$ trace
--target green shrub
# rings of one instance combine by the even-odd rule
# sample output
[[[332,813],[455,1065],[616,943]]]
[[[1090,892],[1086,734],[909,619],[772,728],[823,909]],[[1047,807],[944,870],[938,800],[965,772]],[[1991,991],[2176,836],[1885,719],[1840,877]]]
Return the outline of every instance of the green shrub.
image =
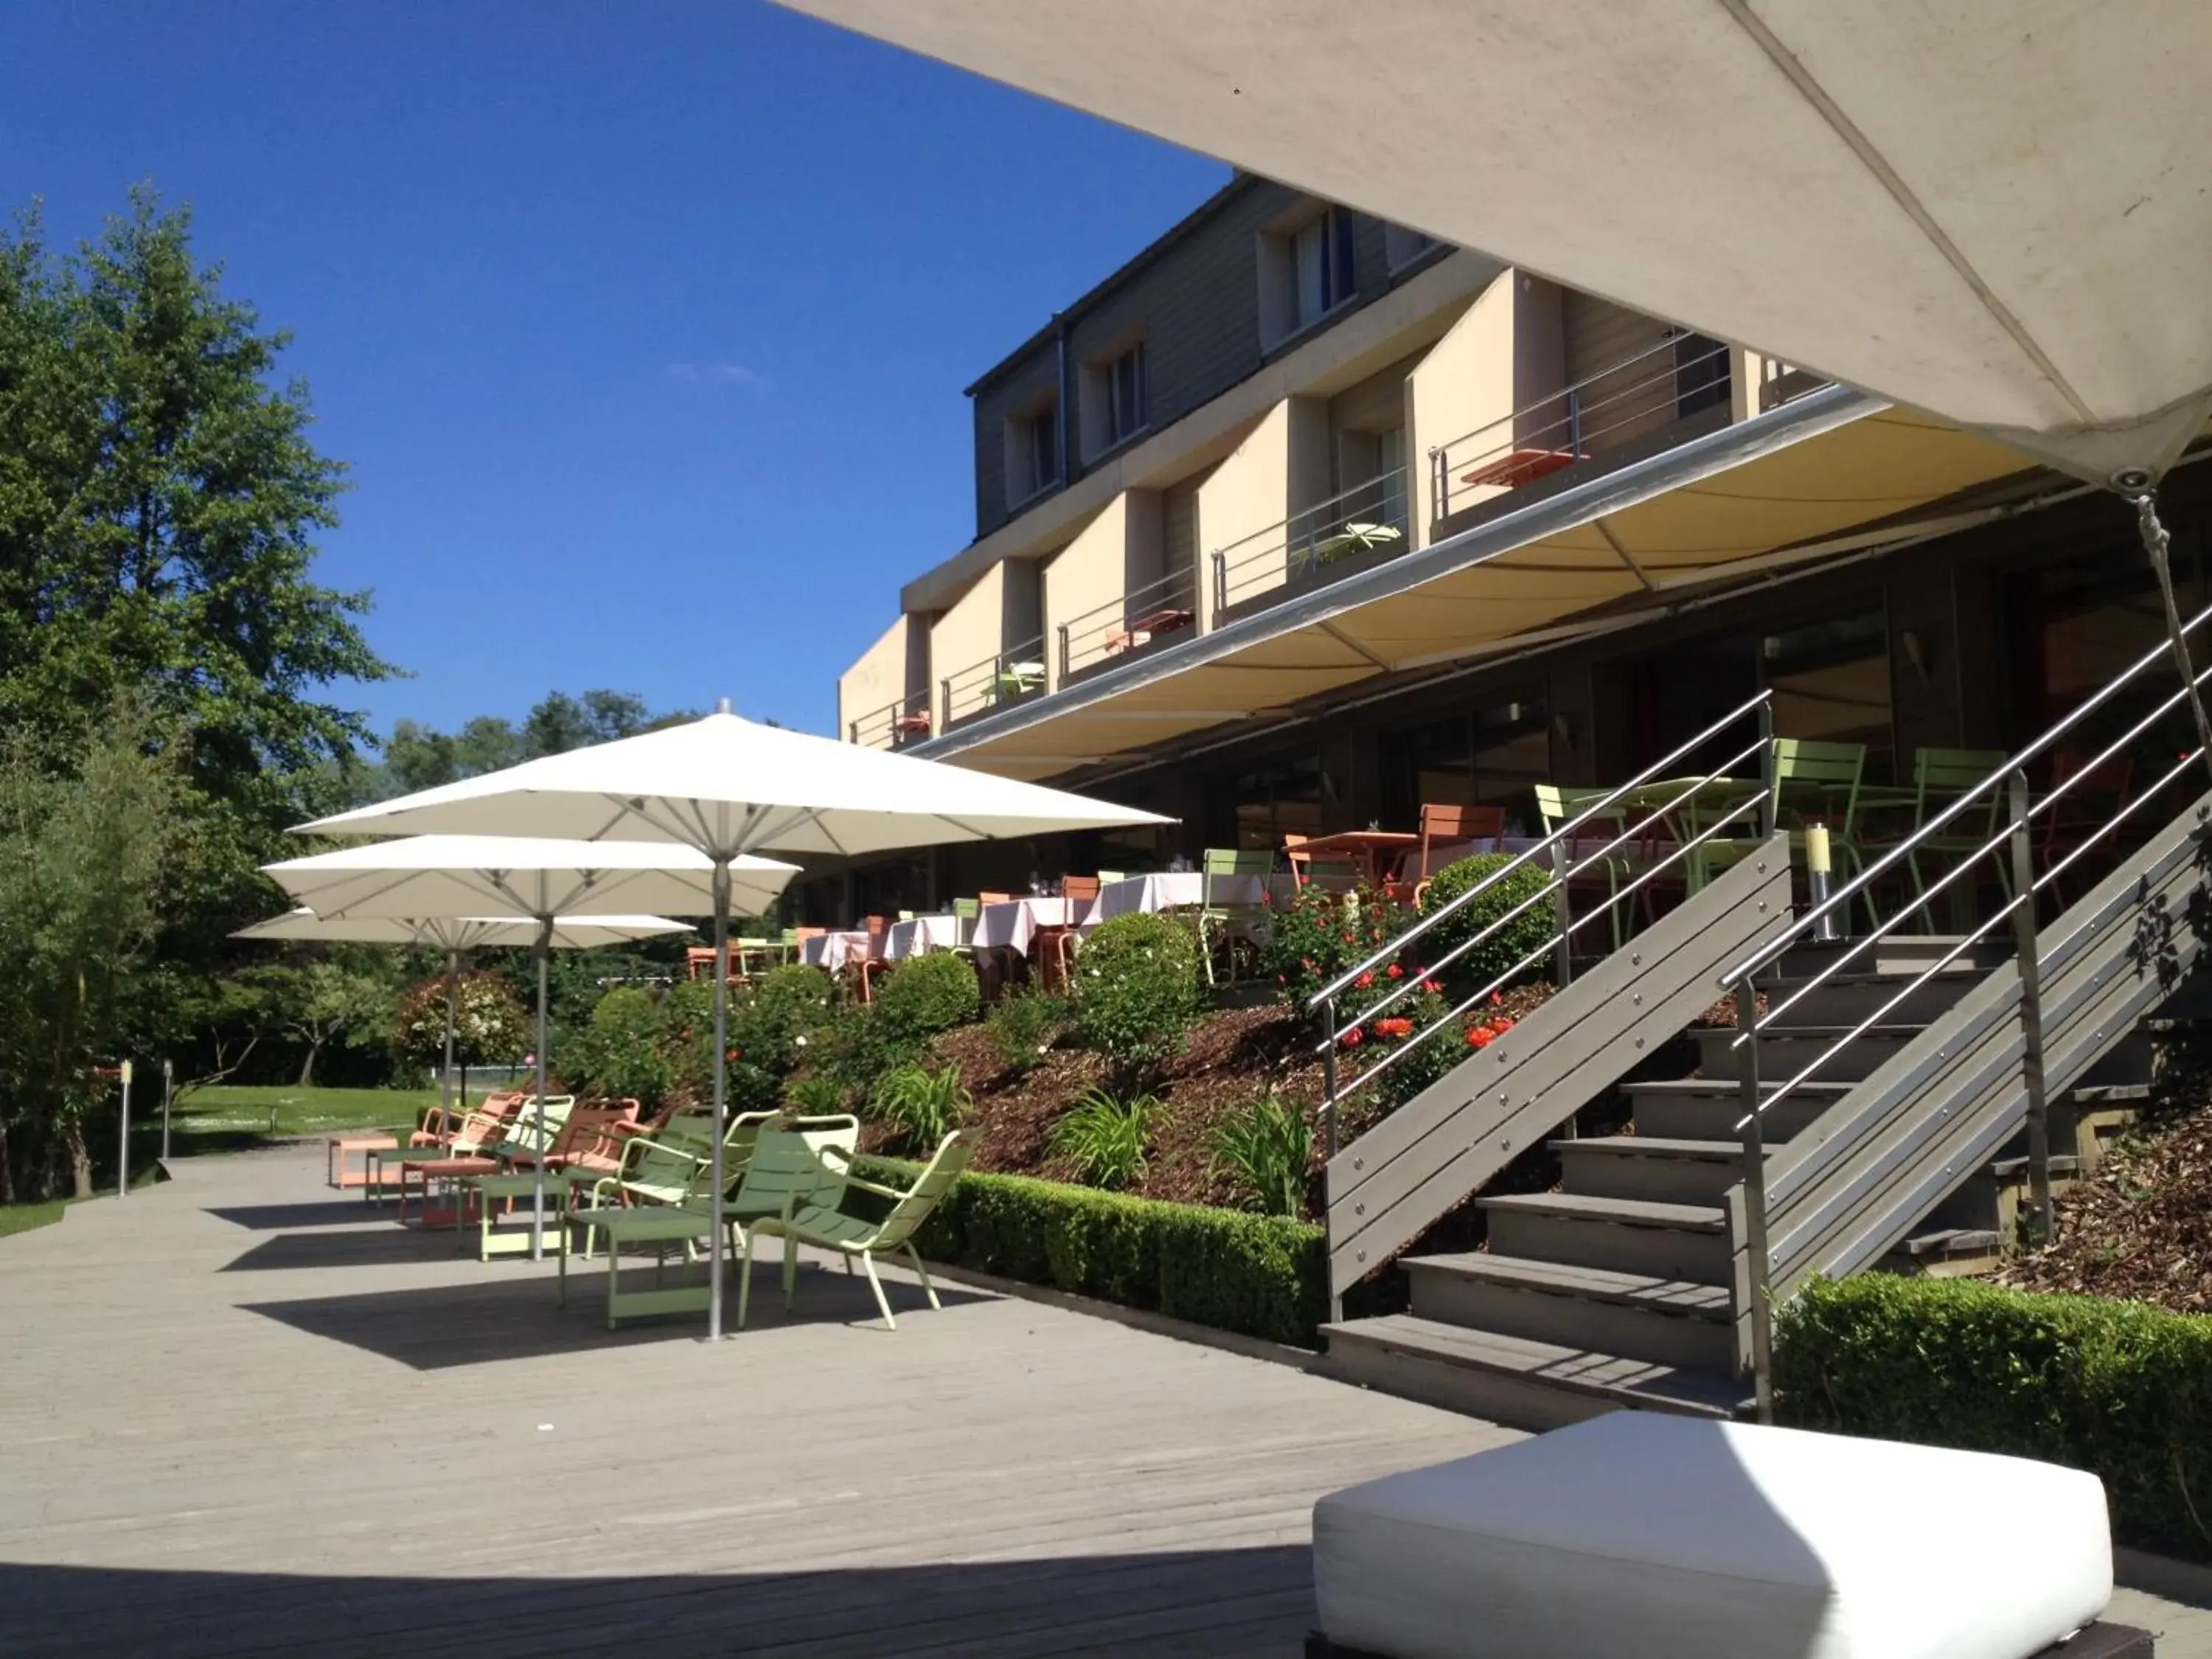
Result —
[[[894,967],[875,990],[872,1013],[889,1043],[917,1048],[934,1035],[976,1020],[981,996],[975,970],[966,956],[939,951],[911,957]]]
[[[878,1081],[870,1097],[870,1116],[900,1131],[908,1147],[919,1152],[933,1149],[969,1115],[974,1102],[962,1085],[957,1066],[949,1065],[934,1073],[920,1066],[908,1065],[894,1068]]]
[[[1081,945],[1076,959],[1079,993],[1076,1022],[1080,1040],[1126,1074],[1159,1064],[1187,1047],[1189,1026],[1202,1004],[1199,957],[1189,928],[1164,915],[1134,913],[1103,922]]]
[[[1048,1152],[1064,1161],[1084,1184],[1102,1188],[1123,1188],[1138,1179],[1144,1171],[1150,1120],[1159,1104],[1152,1096],[1139,1094],[1121,1099],[1095,1087],[1079,1099],[1053,1127],[1048,1140]]]
[[[1412,914],[1378,889],[1367,885],[1350,893],[1310,884],[1274,906],[1260,969],[1280,987],[1283,998],[1301,1007],[1320,988],[1377,953],[1413,924]],[[1339,1017],[1345,1019],[1384,993],[1369,987],[1364,991],[1349,988],[1339,999]]]
[[[676,1083],[676,1066],[665,1044],[662,1010],[650,993],[636,987],[617,987],[604,994],[593,1010],[588,1025],[564,1044],[558,1056],[558,1072],[568,1086],[581,1095],[613,1098],[635,1097],[647,1109],[657,1108]]]
[[[750,985],[733,991],[726,1016],[729,1041],[748,1061],[779,1076],[787,1073],[799,1059],[798,1039],[829,1019],[832,1001],[832,981],[822,969],[799,963],[779,967]]]
[[[869,1006],[854,1002],[838,1007],[825,1022],[804,1036],[807,1066],[816,1075],[830,1079],[850,1094],[865,1099],[879,1079],[896,1066],[915,1061],[921,1051],[921,1042],[899,1038],[875,1016]]]
[[[1532,863],[1495,882],[1411,947],[1424,963],[1407,964],[1409,973],[1468,940],[1526,902],[1528,907],[1445,969],[1449,982],[1473,989],[1502,979],[1510,984],[1543,977],[1551,967],[1547,947],[1558,928],[1556,899],[1542,895],[1552,876]],[[1509,854],[1483,854],[1456,860],[1435,874],[1424,896],[1423,913],[1431,915],[1514,861]]]
[[[2118,1541],[2201,1560],[2212,1560],[2212,1317],[2171,1313],[2143,1304],[2021,1292],[1972,1282],[1871,1274],[1809,1285],[1778,1318],[1775,1375],[1778,1416],[1799,1426],[2027,1456],[2094,1472],[2103,1479]]]
[[[1018,1074],[1031,1069],[1044,1058],[1056,1034],[1067,1022],[1069,1009],[1065,999],[1034,991],[1006,995],[991,1008],[985,1024],[997,1057],[1004,1069]]]
[[[1232,1171],[1260,1212],[1297,1218],[1304,1210],[1312,1146],[1312,1129],[1302,1103],[1285,1099],[1273,1089],[1221,1118],[1212,1128],[1208,1170]]]
[[[931,1261],[1126,1305],[1272,1341],[1314,1347],[1328,1307],[1326,1241],[1323,1228],[1279,1217],[1149,1200],[1029,1177],[970,1173],[962,1176],[921,1230],[918,1248]],[[911,1165],[864,1159],[862,1172],[902,1186],[915,1173]],[[847,1200],[855,1210],[883,1202],[856,1193]]]

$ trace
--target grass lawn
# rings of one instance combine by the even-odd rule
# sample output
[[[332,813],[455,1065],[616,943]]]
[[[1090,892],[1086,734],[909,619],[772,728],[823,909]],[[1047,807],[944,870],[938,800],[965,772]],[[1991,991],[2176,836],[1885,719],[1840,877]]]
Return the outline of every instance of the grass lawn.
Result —
[[[172,1133],[177,1140],[246,1133],[258,1139],[310,1136],[412,1124],[424,1109],[439,1103],[437,1089],[362,1089],[258,1085],[211,1085],[192,1091],[175,1103]],[[158,1099],[149,1121],[158,1128]]]
[[[65,1207],[64,1200],[55,1200],[44,1202],[0,1206],[0,1237],[32,1230],[60,1220]]]

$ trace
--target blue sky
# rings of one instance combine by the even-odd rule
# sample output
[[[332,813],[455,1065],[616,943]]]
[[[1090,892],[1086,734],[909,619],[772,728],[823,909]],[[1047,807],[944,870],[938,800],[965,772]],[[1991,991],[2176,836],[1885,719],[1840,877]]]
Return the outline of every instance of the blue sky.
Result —
[[[480,712],[518,716],[547,689],[634,690],[660,708],[733,698],[740,711],[827,731],[836,673],[893,618],[896,586],[973,536],[969,381],[1227,178],[1217,164],[750,0],[673,0],[640,9],[544,0],[301,6],[265,0],[130,5],[10,0],[0,70],[0,204],[44,197],[50,237],[73,244],[143,179],[195,209],[200,252],[227,265],[227,287],[296,337],[288,366],[312,383],[321,447],[355,470],[318,573],[331,586],[375,589],[371,640],[414,678],[340,694],[384,728],[402,715],[450,727]]]

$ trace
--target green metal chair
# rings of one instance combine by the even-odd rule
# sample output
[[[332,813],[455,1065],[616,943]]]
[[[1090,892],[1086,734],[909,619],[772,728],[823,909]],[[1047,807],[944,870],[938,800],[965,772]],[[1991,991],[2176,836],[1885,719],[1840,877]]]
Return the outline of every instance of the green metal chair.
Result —
[[[836,1200],[825,1204],[793,1196],[775,1216],[763,1218],[744,1231],[737,1326],[742,1330],[748,1317],[751,1261],[755,1240],[764,1234],[784,1239],[783,1283],[787,1311],[795,1301],[797,1249],[803,1243],[842,1252],[849,1273],[853,1259],[860,1259],[887,1328],[896,1329],[896,1322],[874,1266],[876,1255],[903,1250],[917,1273],[933,1310],[942,1306],[911,1239],[966,1168],[975,1144],[970,1132],[955,1131],[946,1136],[907,1191],[864,1179],[846,1170],[839,1189],[855,1188],[891,1200],[891,1209],[878,1222],[844,1213]]]
[[[1217,896],[1214,884],[1224,879],[1257,878],[1264,884],[1274,874],[1274,854],[1263,850],[1206,848],[1201,855],[1200,902],[1194,920],[1199,952],[1210,986],[1218,982],[1214,963],[1217,950],[1225,957],[1237,937],[1256,941],[1267,921],[1267,908],[1264,902],[1228,901]]]
[[[1613,948],[1618,949],[1626,938],[1625,917],[1619,896],[1624,881],[1633,879],[1636,865],[1626,845],[1606,853],[1598,852],[1627,831],[1629,817],[1624,807],[1611,807],[1586,820],[1570,839],[1566,849],[1571,861],[1566,890],[1571,902],[1576,891],[1595,892],[1599,878],[1603,880]],[[1602,799],[1610,790],[1538,783],[1533,787],[1538,814],[1547,837],[1557,832],[1593,803]]]
[[[1836,875],[1841,882],[1854,878],[1864,867],[1860,819],[1861,789],[1867,756],[1864,744],[1781,738],[1774,743],[1772,822],[1789,833],[1794,858],[1802,861],[1806,830],[1815,823],[1826,827]],[[1879,927],[1879,916],[1871,893],[1861,893],[1871,927]]]
[[[672,1253],[692,1261],[714,1231],[714,1218],[702,1184],[677,1205],[583,1210],[568,1217],[568,1223],[607,1239],[607,1326],[614,1330],[623,1318],[706,1309],[712,1288],[704,1282],[669,1286],[665,1273]],[[834,1161],[840,1153],[848,1159],[858,1142],[859,1121],[847,1114],[802,1118],[769,1113],[762,1115],[733,1194],[726,1189],[724,1217],[732,1233],[733,1254],[748,1236],[745,1224],[779,1216],[789,1208],[836,1202],[844,1186],[843,1166]],[[620,1281],[623,1247],[648,1246],[654,1254],[654,1285],[650,1291],[624,1290]],[[568,1251],[563,1248],[560,1265],[559,1300],[565,1306]]]
[[[1984,783],[2010,758],[2003,750],[1923,748],[1915,752],[1915,831],[1957,799]],[[1943,833],[1920,842],[1908,857],[1917,904],[1926,925],[1934,926],[1929,899],[1930,872],[1922,860],[1935,864],[1934,877],[1943,875],[1942,860],[1967,860],[1986,851],[2004,810],[2005,791],[1991,788],[1982,802],[1967,809],[1948,825]],[[1963,932],[1971,927],[1973,880],[1963,878],[1951,884],[1949,905],[1954,927]],[[2008,899],[2012,896],[2008,860],[2001,855],[1987,860],[1994,866],[1999,887]]]

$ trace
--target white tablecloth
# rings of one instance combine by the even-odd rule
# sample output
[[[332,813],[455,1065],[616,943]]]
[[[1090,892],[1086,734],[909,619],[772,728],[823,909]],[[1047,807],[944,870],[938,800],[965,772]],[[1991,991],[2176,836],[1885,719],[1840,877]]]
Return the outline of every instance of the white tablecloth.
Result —
[[[1070,927],[1085,928],[1095,924],[1094,903],[1054,897],[1024,897],[981,907],[970,943],[980,948],[1009,948],[1026,957],[1034,934],[1039,928]]]
[[[1171,909],[1198,907],[1207,901],[1207,878],[1200,872],[1152,873],[1136,876],[1103,885],[1091,917],[1098,921],[1130,913],[1156,913]],[[1212,902],[1226,905],[1259,904],[1267,890],[1267,878],[1257,875],[1213,877],[1211,890]]]
[[[871,954],[872,936],[863,929],[821,933],[803,941],[800,959],[835,975],[843,970],[849,963],[867,959]]]
[[[1448,864],[1474,854],[1502,852],[1516,855],[1528,852],[1541,843],[1541,837],[1510,836],[1499,837],[1483,837],[1449,843],[1431,843],[1427,868],[1431,878]],[[1406,854],[1401,866],[1405,879],[1414,879],[1420,868],[1420,854],[1417,847]]]
[[[921,915],[894,924],[889,930],[884,955],[895,962],[932,951],[955,949],[962,943],[960,918],[953,914]]]

